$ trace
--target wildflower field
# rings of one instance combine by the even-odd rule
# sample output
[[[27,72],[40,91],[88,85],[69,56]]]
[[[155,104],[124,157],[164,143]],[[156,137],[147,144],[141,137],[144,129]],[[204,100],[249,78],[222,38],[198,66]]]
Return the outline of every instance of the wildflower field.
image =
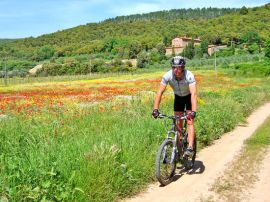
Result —
[[[151,114],[154,97],[159,85],[161,77],[166,70],[153,73],[122,75],[100,79],[71,81],[67,82],[43,82],[0,87],[0,200],[7,201],[115,201],[132,195],[144,188],[150,182],[154,180],[154,160],[158,147],[165,135],[166,127],[162,120],[155,120],[151,118]],[[248,78],[241,76],[231,76],[224,72],[216,73],[210,70],[199,70],[194,72],[197,81],[198,97],[198,116],[196,120],[196,131],[200,147],[206,146],[226,132],[231,130],[257,107],[263,103],[270,100],[270,78]],[[164,113],[173,114],[173,91],[168,87],[163,99],[160,110]]]

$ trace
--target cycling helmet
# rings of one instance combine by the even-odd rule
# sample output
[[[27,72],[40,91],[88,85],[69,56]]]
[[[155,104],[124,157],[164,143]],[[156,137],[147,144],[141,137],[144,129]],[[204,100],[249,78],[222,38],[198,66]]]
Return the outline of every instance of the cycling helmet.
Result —
[[[176,56],[172,58],[171,61],[171,65],[172,67],[176,66],[180,66],[184,67],[186,63],[184,58],[181,56]]]

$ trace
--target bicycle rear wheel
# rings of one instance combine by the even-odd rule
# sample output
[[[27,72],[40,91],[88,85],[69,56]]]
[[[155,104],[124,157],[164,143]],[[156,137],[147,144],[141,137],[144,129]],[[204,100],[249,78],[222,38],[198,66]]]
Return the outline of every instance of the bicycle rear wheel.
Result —
[[[173,141],[169,139],[166,139],[161,145],[157,154],[156,161],[156,176],[161,185],[167,186],[173,179],[174,173],[175,175],[176,163],[176,152],[174,148],[173,147]]]

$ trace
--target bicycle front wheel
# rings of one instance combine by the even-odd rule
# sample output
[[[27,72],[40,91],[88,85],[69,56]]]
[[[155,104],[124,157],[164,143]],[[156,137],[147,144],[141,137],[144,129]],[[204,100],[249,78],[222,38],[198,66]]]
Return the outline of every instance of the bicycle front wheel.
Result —
[[[176,157],[177,159],[176,152],[174,146],[173,141],[169,139],[166,139],[161,145],[157,154],[156,161],[156,176],[161,185],[165,186],[169,184],[173,179],[174,173],[175,175],[176,163]]]

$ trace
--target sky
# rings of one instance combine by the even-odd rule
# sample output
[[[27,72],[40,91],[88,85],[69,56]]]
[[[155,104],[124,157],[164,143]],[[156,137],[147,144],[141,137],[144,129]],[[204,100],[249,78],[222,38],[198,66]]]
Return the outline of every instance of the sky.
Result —
[[[189,8],[217,7],[222,8],[226,8],[230,7],[239,8],[243,6],[250,7],[260,6],[270,2],[270,0],[224,0],[220,1],[214,0],[0,0],[0,38],[22,38],[31,36],[36,37],[45,34],[56,32],[56,31],[70,28],[89,23],[102,21],[106,19],[124,15],[148,13],[149,12],[174,9]]]

